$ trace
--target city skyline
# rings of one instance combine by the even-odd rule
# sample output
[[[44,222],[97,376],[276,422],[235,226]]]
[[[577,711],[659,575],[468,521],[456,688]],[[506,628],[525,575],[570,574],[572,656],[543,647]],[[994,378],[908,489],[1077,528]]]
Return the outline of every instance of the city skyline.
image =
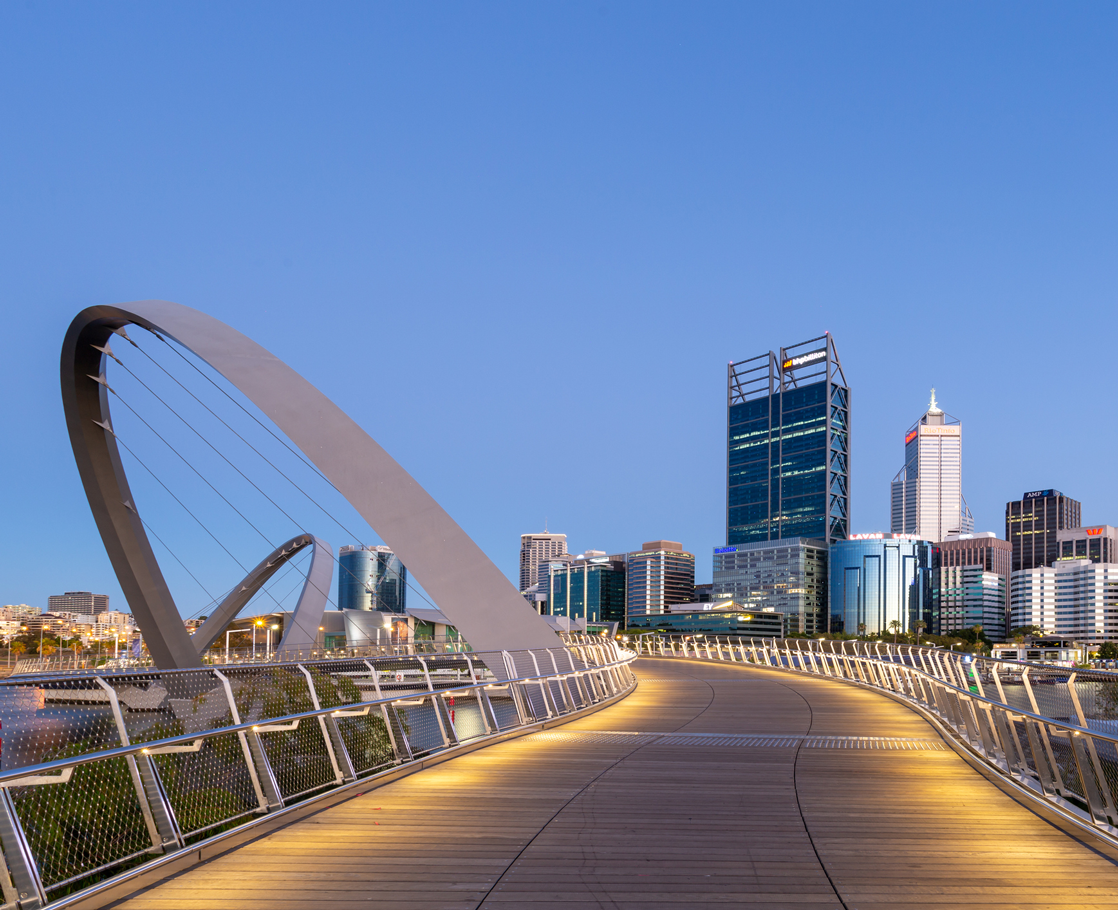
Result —
[[[698,581],[711,581],[708,552],[725,541],[725,365],[782,341],[834,333],[856,401],[851,532],[889,528],[888,482],[898,470],[897,439],[931,386],[966,426],[966,493],[978,531],[1002,532],[1004,504],[1026,491],[1056,487],[1082,503],[1084,525],[1118,522],[1118,497],[1103,457],[1113,432],[1087,399],[1042,382],[1013,395],[1009,383],[1038,346],[1071,354],[1085,383],[1103,383],[1117,310],[1113,305],[1117,129],[1108,110],[1114,11],[850,8],[821,10],[809,23],[793,11],[730,8],[447,11],[440,22],[400,10],[336,11],[297,26],[275,16],[265,40],[252,10],[149,9],[142,17],[75,7],[66,17],[8,4],[0,20],[12,43],[0,66],[8,97],[10,184],[3,225],[4,308],[22,334],[0,367],[11,398],[2,505],[10,527],[1,599],[44,607],[51,592],[94,589],[124,603],[81,492],[58,402],[58,352],[65,326],[84,306],[162,296],[202,309],[243,331],[260,325],[259,341],[310,379],[385,445],[517,584],[517,535],[547,526],[567,534],[573,548],[620,552],[662,535],[698,554]],[[235,570],[203,563],[205,585],[216,593],[237,581]],[[120,76],[125,58],[153,73],[139,85]],[[259,541],[235,539],[241,560],[253,565]],[[1050,50],[1048,66],[1035,66],[1037,41]],[[1090,330],[1064,312],[1090,313]],[[332,543],[376,543],[333,534]]]

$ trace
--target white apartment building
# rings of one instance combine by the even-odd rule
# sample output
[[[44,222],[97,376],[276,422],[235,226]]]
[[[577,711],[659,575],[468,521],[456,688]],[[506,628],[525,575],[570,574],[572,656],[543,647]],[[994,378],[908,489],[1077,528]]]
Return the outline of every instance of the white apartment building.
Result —
[[[913,534],[919,539],[936,542],[944,540],[951,534],[965,534],[973,531],[973,518],[962,494],[961,471],[961,423],[938,407],[933,388],[928,410],[905,434],[905,464],[891,483],[891,533]]]
[[[1048,634],[1089,642],[1118,640],[1118,563],[1093,562],[1086,558],[1061,560],[1050,566],[1012,572],[1010,587],[1011,628],[1034,624]]]
[[[540,566],[550,560],[567,554],[567,539],[565,534],[544,533],[521,535],[519,590],[523,593],[538,583]]]

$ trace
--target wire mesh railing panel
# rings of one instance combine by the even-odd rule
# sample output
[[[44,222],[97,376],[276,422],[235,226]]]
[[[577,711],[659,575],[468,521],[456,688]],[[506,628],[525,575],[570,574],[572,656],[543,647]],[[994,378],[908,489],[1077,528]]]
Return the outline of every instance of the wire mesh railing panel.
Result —
[[[393,704],[402,723],[406,726],[409,744],[414,755],[425,754],[445,748],[444,731],[430,697],[424,697],[404,700]]]
[[[383,716],[377,708],[365,715],[349,717],[336,717],[335,721],[356,774],[363,775],[395,763],[395,755],[390,737]]]
[[[286,802],[335,784],[337,780],[327,747],[327,741],[317,719],[302,719],[294,729],[269,731],[265,728],[257,734],[267,759],[280,794]]]
[[[226,734],[208,738],[199,743],[199,750],[152,755],[151,759],[156,769],[181,832],[187,840],[212,832],[258,811],[259,805],[246,755],[239,737],[235,734]]]
[[[464,693],[448,697],[444,700],[457,740],[462,742],[484,736],[488,733],[481,707],[472,693]]]
[[[114,758],[75,766],[67,782],[13,787],[9,791],[45,890],[49,892],[80,881],[95,872],[129,863],[153,850],[153,839],[126,758]]]
[[[315,708],[306,677],[297,666],[283,665],[246,668],[231,668],[226,672],[241,721],[254,723],[271,718],[282,717],[313,710]]]
[[[93,679],[46,682],[42,685],[12,684],[0,686],[0,729],[3,735],[2,768],[8,770],[52,760],[61,756],[95,752],[121,744],[108,693]]]
[[[508,730],[520,724],[520,717],[515,698],[511,692],[511,686],[501,687],[502,691],[496,687],[492,690],[487,692],[487,698],[497,724],[501,730]]]

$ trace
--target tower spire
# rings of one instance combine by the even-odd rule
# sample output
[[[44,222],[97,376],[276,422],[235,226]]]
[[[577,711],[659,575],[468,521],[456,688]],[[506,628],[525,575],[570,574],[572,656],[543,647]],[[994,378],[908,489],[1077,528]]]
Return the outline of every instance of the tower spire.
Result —
[[[938,407],[935,392],[935,388],[931,388],[931,393],[928,413],[935,414],[940,414],[944,412]]]

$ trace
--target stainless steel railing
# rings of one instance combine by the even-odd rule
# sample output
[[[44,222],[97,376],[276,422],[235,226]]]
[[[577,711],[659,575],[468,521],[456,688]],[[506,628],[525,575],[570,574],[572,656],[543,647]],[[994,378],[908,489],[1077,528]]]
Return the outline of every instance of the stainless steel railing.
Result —
[[[441,751],[585,709],[628,692],[636,682],[627,664],[637,655],[603,639],[575,635],[565,647],[542,651],[447,654],[258,665],[169,672],[142,670],[15,678],[0,683],[0,843],[4,859],[0,880],[5,906],[39,907],[111,881],[134,868],[207,841],[293,805]]]
[[[792,639],[752,639],[713,636],[707,637],[645,637],[632,644],[640,654],[755,664],[814,676],[835,678],[890,692],[934,715],[955,738],[997,772],[1031,791],[1068,817],[1089,826],[1114,842],[1118,837],[1118,674],[1032,665],[922,647],[875,642]]]

